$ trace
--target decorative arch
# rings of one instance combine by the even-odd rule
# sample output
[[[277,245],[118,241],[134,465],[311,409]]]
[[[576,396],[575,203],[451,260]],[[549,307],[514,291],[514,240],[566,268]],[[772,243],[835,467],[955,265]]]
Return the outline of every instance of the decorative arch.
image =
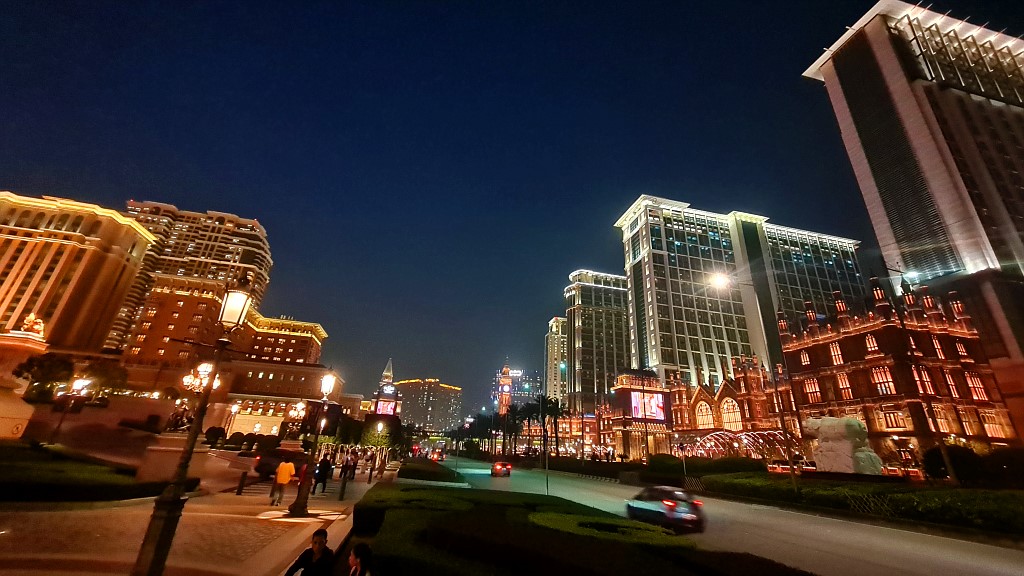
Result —
[[[728,397],[721,402],[722,422],[722,427],[727,430],[734,431],[741,431],[743,428],[741,415],[739,406],[735,399]]]
[[[710,429],[715,428],[713,411],[710,405],[706,401],[701,401],[696,406],[695,412],[696,416],[696,424],[698,429]]]

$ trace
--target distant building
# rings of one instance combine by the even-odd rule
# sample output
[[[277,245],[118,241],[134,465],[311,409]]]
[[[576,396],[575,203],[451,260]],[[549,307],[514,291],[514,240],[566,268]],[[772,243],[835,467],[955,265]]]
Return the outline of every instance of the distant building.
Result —
[[[1024,40],[999,31],[1002,25],[978,25],[929,8],[893,0],[884,0],[874,5],[803,73],[825,84],[887,267],[906,270],[911,281],[928,283],[934,289],[955,290],[971,313],[985,351],[1016,421],[1024,421],[1024,309],[1024,101]]]
[[[767,359],[771,365],[781,361],[782,354],[775,319],[775,310],[799,314],[806,299],[822,306],[831,299],[832,291],[839,291],[851,301],[859,301],[866,293],[856,254],[858,241],[766,223],[765,217],[739,212],[719,214],[694,209],[687,203],[641,195],[615,223],[622,233],[628,284],[628,304],[632,366],[656,371],[663,382],[675,380],[692,385],[708,383],[713,390],[733,375],[731,359],[741,357]]]
[[[48,346],[72,351],[99,352],[117,316],[119,306],[132,287],[132,281],[141,268],[148,247],[155,242],[155,237],[137,222],[114,211],[91,204],[53,197],[31,198],[0,190],[0,332],[23,331],[30,316],[33,331],[37,327]]]
[[[925,450],[941,441],[965,443],[981,451],[1018,441],[1006,408],[970,316],[955,293],[949,294],[945,306],[925,289],[904,293],[898,304],[906,310],[903,323],[880,284],[873,279],[873,307],[858,315],[852,315],[844,299],[836,294],[834,323],[818,323],[818,310],[808,303],[805,329],[794,335],[786,318],[780,315],[779,324],[793,394],[800,419],[823,416],[849,417],[861,420],[867,428],[872,448],[886,461],[894,463],[917,463]]]
[[[392,359],[389,358],[387,365],[383,372],[377,389],[372,396],[372,403],[370,413],[383,415],[396,416],[401,414],[403,400],[401,392],[393,383],[393,368]]]
[[[509,368],[508,374],[510,389],[509,394],[510,404],[524,404],[533,402],[538,395],[542,394],[542,385],[540,373],[536,371],[531,371],[515,368]],[[497,408],[501,391],[502,370],[497,370],[492,385],[491,397],[493,406]]]
[[[564,401],[567,395],[567,341],[566,318],[556,317],[550,320],[548,324],[548,331],[545,337],[545,369],[543,387],[544,394],[560,402]]]
[[[570,285],[564,289],[566,310],[567,352],[567,391],[566,402],[571,411],[591,414],[612,388],[619,372],[630,367],[629,327],[627,319],[627,281],[626,277],[578,269],[569,276]]]
[[[400,391],[402,398],[402,424],[410,424],[429,432],[444,432],[458,427],[461,423],[462,403],[462,388],[445,384],[436,379],[407,379],[395,383],[395,387]]]
[[[364,397],[360,394],[346,394],[344,393],[339,395],[338,400],[341,414],[345,415],[357,420],[363,420],[365,414],[362,408]]]

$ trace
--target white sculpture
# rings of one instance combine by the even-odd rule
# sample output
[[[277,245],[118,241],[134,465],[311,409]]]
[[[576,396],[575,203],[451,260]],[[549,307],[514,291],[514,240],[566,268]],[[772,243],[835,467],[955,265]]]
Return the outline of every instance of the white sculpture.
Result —
[[[818,439],[818,446],[813,453],[817,471],[823,471],[881,475],[882,462],[878,455],[874,453],[869,444],[867,429],[863,422],[855,418],[822,417],[806,419],[803,423],[803,432],[805,436]]]

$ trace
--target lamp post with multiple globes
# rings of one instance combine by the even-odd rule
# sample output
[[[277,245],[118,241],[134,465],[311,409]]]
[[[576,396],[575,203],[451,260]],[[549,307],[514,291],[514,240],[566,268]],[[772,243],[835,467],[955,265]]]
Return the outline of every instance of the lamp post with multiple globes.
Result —
[[[190,374],[192,390],[199,389],[199,399],[180,459],[170,484],[156,500],[151,518],[134,566],[131,572],[132,576],[162,576],[181,514],[187,499],[185,495],[188,469],[207,410],[211,392],[219,383],[218,369],[223,355],[230,343],[228,335],[245,321],[253,298],[247,291],[248,277],[228,289],[224,295],[218,321],[223,329],[221,336],[212,347],[214,351],[212,362],[203,362],[197,369],[197,377]]]
[[[321,379],[321,391],[323,395],[320,415],[324,417],[319,426],[315,427],[315,432],[313,441],[307,461],[306,471],[302,475],[295,501],[288,507],[288,516],[297,517],[304,517],[309,516],[307,505],[310,491],[313,469],[316,464],[316,456],[320,433],[326,424],[326,416],[328,404],[328,396],[333,390],[336,380],[336,375],[327,372]]]
[[[50,445],[55,444],[66,416],[73,404],[77,395],[85,388],[91,384],[91,379],[80,378],[73,381],[71,385],[71,389],[64,399],[64,406],[57,424],[51,436]]]

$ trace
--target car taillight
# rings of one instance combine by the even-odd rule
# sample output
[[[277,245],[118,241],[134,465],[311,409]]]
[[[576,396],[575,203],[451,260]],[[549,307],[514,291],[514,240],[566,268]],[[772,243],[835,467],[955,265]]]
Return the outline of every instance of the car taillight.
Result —
[[[701,500],[692,500],[692,504],[695,506],[700,507],[704,504],[703,503]]]
[[[662,503],[666,506],[670,508],[674,508],[677,504],[677,502],[670,500],[663,500]]]
[[[501,465],[497,465],[496,464],[495,469],[499,470],[503,467]]]
[[[260,460],[261,456],[257,456],[256,459],[257,463]]]

